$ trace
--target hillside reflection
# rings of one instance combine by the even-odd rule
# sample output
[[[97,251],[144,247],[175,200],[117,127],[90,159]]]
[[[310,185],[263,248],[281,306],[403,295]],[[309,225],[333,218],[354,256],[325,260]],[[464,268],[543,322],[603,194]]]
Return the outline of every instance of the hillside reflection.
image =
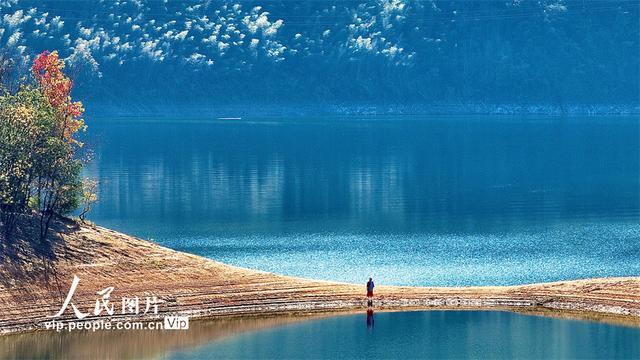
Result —
[[[89,142],[95,149],[97,158],[88,172],[101,179],[100,200],[92,216],[118,224],[129,222],[168,222],[174,225],[235,222],[248,231],[278,231],[293,221],[329,219],[342,222],[340,231],[356,228],[408,231],[490,228],[545,221],[610,217],[637,218],[640,212],[639,160],[637,156],[639,127],[637,121],[616,118],[617,126],[590,119],[577,119],[574,123],[556,119],[512,120],[474,118],[467,120],[377,121],[316,121],[312,119],[252,122],[107,120],[92,124]]]

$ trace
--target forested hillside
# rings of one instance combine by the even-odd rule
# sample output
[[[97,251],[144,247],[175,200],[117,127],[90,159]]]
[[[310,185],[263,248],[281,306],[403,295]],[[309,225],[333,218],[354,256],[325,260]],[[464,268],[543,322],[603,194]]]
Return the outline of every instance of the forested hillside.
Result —
[[[427,1],[405,0],[355,1],[203,1],[27,1],[0,0],[0,40],[5,58],[13,58],[18,65],[44,49],[58,49],[75,74],[79,95],[92,105],[88,111],[129,113],[187,108],[321,108],[325,110],[383,111],[392,108],[408,111],[427,111],[433,107],[454,111],[500,111],[527,108],[542,111],[587,111],[601,106],[614,112],[638,111],[639,98],[640,26],[639,1],[534,0],[496,1]]]

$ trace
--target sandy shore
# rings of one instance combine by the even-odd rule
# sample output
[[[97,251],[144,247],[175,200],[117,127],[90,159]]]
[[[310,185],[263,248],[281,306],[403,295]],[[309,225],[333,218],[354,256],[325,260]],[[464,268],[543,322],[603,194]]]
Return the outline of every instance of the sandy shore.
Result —
[[[59,311],[66,297],[74,275],[81,279],[72,301],[83,313],[92,311],[98,298],[97,291],[112,286],[111,300],[115,306],[115,315],[121,316],[121,297],[156,297],[165,301],[159,307],[158,317],[169,315],[188,315],[192,317],[247,316],[262,314],[354,311],[365,307],[364,286],[350,284],[302,279],[235,267],[200,257],[176,251],[104,228],[91,225],[75,228],[69,223],[61,236],[66,240],[53,246],[51,260],[45,261],[22,249],[11,256],[4,255],[0,264],[0,332],[5,333],[42,329],[51,316]],[[501,309],[550,316],[581,318],[640,326],[640,277],[592,279],[505,287],[469,287],[455,288],[376,286],[376,310],[453,309]],[[61,320],[74,320],[75,316],[69,306]],[[138,315],[135,319],[151,320],[155,317]],[[107,319],[104,313],[96,319]]]

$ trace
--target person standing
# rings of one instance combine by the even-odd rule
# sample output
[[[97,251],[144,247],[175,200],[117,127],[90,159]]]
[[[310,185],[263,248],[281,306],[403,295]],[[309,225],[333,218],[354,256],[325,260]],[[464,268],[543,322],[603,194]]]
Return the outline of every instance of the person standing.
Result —
[[[368,302],[367,303],[370,308],[373,304],[373,295],[374,297],[373,291],[375,286],[373,281],[371,277],[370,276],[369,280],[366,285],[367,293],[367,298]]]

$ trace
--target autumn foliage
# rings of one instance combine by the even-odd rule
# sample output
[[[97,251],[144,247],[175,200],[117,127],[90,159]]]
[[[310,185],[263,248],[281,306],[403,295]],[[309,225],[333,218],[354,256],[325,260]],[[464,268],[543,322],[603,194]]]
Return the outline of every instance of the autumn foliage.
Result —
[[[36,57],[31,68],[32,73],[38,83],[40,89],[48,101],[61,118],[60,127],[61,134],[66,141],[70,142],[74,142],[73,136],[76,132],[84,127],[84,121],[80,118],[84,111],[81,101],[73,102],[71,98],[71,90],[73,85],[71,79],[64,74],[63,71],[65,65],[63,61],[59,59],[57,51],[50,52],[44,51]]]
[[[51,222],[55,217],[67,214],[75,209],[84,201],[94,202],[96,198],[92,192],[96,186],[88,186],[81,176],[83,159],[78,158],[77,151],[82,144],[76,137],[77,133],[85,128],[84,121],[81,117],[84,111],[81,103],[72,101],[71,94],[73,83],[63,72],[65,65],[56,51],[50,52],[46,51],[36,56],[31,69],[34,83],[23,83],[15,94],[0,89],[0,225],[3,229],[4,238],[9,239],[12,233],[20,223],[36,221],[40,228],[40,241],[46,239]]]

